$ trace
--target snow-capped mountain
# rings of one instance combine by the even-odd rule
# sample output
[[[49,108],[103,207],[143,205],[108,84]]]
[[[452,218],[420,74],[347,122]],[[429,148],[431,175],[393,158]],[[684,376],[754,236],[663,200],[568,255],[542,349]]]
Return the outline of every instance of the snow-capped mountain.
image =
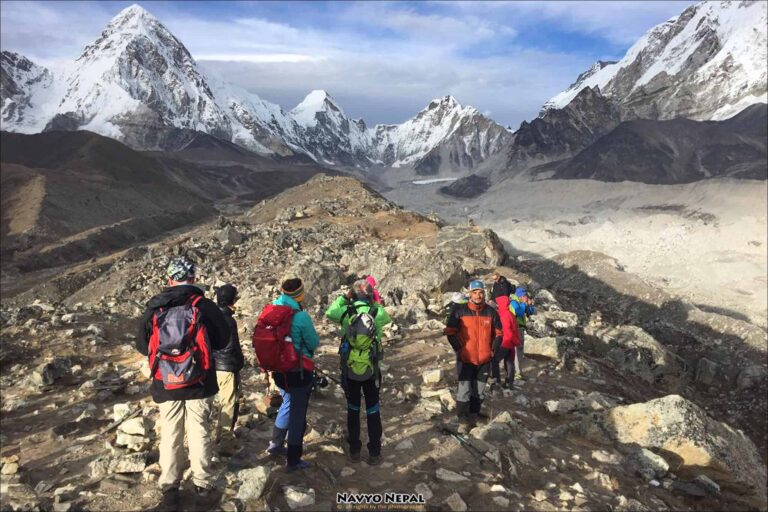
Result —
[[[731,117],[751,104],[768,101],[766,62],[768,58],[766,31],[768,24],[768,3],[764,1],[708,1],[693,5],[679,15],[651,29],[633,45],[618,63],[598,62],[567,89],[554,97],[544,105],[543,111],[565,107],[584,87],[599,87],[602,94],[618,104],[626,118],[668,119],[682,117],[700,120],[717,120]]]
[[[451,95],[434,100],[413,118],[399,125],[378,125],[374,128],[373,142],[377,160],[385,165],[393,167],[413,166],[419,174],[436,174],[439,169],[458,170],[471,169],[486,158],[501,149],[511,135],[506,129],[484,116],[474,107],[460,105]]]
[[[462,107],[451,97],[435,100],[414,118],[399,125],[381,125],[368,128],[363,120],[348,118],[337,102],[326,91],[313,91],[290,112],[226,81],[223,77],[199,66],[181,42],[151,14],[138,5],[131,5],[113,18],[97,40],[87,46],[80,57],[69,67],[56,75],[19,55],[4,52],[2,62],[3,92],[2,129],[32,134],[46,130],[88,130],[118,139],[137,149],[180,149],[193,138],[195,132],[204,132],[263,154],[289,155],[295,153],[307,154],[321,164],[366,169],[373,166],[419,166],[431,173],[440,168],[469,169],[499,148],[508,132],[470,107]]]
[[[353,120],[347,117],[343,110],[332,96],[323,90],[313,90],[294,108],[289,113],[299,127],[291,140],[293,144],[314,157],[318,162],[329,165],[367,168],[376,161],[371,154],[371,134],[362,119]]]
[[[0,88],[2,92],[2,103],[0,113],[0,118],[4,126],[9,125],[22,132],[34,132],[41,131],[48,119],[41,118],[38,114],[44,111],[47,105],[50,110],[50,93],[53,88],[54,76],[47,68],[37,65],[25,57],[18,54],[2,50],[0,54]]]

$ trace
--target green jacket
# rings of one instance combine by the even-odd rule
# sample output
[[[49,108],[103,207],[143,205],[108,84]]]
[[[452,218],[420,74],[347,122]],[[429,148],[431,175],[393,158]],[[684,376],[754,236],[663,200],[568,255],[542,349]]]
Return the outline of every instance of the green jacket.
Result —
[[[325,313],[326,317],[333,322],[341,325],[342,329],[342,333],[346,331],[350,320],[351,314],[345,314],[351,302],[344,296],[339,296],[331,305]],[[376,328],[377,338],[381,339],[383,327],[392,321],[385,309],[381,305],[376,305],[377,312],[374,318]],[[358,300],[351,303],[357,312],[369,312],[372,306],[371,304],[365,301]]]

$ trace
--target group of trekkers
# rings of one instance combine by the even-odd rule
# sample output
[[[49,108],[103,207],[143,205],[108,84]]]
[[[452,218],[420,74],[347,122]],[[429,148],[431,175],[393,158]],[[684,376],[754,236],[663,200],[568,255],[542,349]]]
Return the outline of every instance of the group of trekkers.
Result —
[[[186,435],[192,482],[197,496],[206,498],[215,484],[212,466],[214,444],[222,455],[232,455],[236,446],[234,430],[238,415],[239,373],[245,364],[233,312],[239,297],[237,288],[229,283],[217,288],[215,304],[195,283],[196,265],[186,257],[176,257],[166,266],[167,287],[150,299],[140,321],[136,347],[149,360],[152,398],[160,406],[160,486],[164,496],[155,510],[177,510],[180,504],[179,490],[187,459],[183,443]],[[520,369],[526,319],[535,312],[524,288],[514,288],[504,277],[494,273],[491,302],[486,302],[484,282],[477,280],[470,281],[467,296],[458,292],[450,305],[444,331],[456,355],[458,386],[456,401],[460,433],[467,433],[480,414],[490,372],[504,388],[523,378]],[[253,331],[252,343],[259,366],[279,389],[282,398],[266,453],[274,457],[286,457],[285,471],[293,472],[310,466],[302,457],[308,404],[321,370],[315,367],[314,354],[321,341],[310,316],[303,308],[307,294],[301,278],[293,277],[282,281],[279,296],[261,311]],[[351,462],[361,462],[360,417],[362,400],[364,396],[368,436],[366,463],[377,466],[381,461],[382,425],[380,407],[382,328],[392,321],[383,304],[372,275],[353,282],[348,292],[337,297],[325,312],[326,318],[340,326],[340,373],[338,379],[330,377],[343,388],[346,397],[348,455]],[[499,380],[499,363],[504,362],[506,378]],[[210,425],[212,417],[218,416],[217,427],[212,436]],[[213,399],[218,393],[218,405],[214,411]]]

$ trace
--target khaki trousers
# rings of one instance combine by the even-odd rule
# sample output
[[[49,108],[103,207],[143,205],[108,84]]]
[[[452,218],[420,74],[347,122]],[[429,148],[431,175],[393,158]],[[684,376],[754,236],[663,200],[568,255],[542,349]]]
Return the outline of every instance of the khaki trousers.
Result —
[[[219,386],[218,397],[218,417],[215,440],[220,441],[223,429],[225,435],[230,437],[233,432],[236,419],[236,412],[238,393],[237,378],[237,374],[233,372],[220,371],[216,371],[217,381]]]
[[[159,484],[162,489],[178,488],[182,480],[186,459],[184,447],[185,432],[187,440],[190,466],[192,471],[192,481],[197,487],[209,488],[213,487],[213,474],[211,468],[212,442],[209,430],[211,409],[211,399],[168,401],[159,404],[160,418],[160,460],[161,472]]]

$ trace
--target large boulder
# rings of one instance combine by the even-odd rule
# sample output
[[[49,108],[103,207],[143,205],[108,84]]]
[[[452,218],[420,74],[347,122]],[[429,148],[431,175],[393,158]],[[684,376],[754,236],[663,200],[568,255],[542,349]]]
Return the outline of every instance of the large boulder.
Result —
[[[551,337],[535,338],[528,335],[525,339],[525,352],[526,356],[540,356],[555,359],[559,359],[565,354],[565,340],[561,337]]]
[[[492,266],[498,266],[503,264],[508,257],[502,243],[494,231],[468,226],[451,225],[443,227],[437,234],[437,248],[443,252],[457,254],[482,261]]]
[[[303,280],[307,295],[305,306],[310,306],[318,303],[322,308],[328,305],[325,302],[327,297],[333,292],[339,289],[341,285],[345,282],[345,278],[344,274],[338,266],[332,265],[319,264],[308,260],[300,260],[284,271],[284,277],[298,276]]]
[[[423,243],[397,241],[391,244],[385,249],[367,244],[361,244],[341,257],[340,264],[348,268],[348,273],[359,276],[371,274],[378,280],[378,290],[385,299],[387,305],[416,304],[430,298],[439,299],[444,292],[457,291],[467,284],[467,276],[462,266],[462,258],[460,254],[447,251],[437,251],[430,249]]]
[[[597,441],[637,446],[672,454],[667,459],[677,456],[683,471],[688,469],[692,472],[704,473],[715,481],[729,483],[742,491],[745,483],[755,494],[764,499],[766,492],[766,469],[754,444],[744,433],[709,417],[700,407],[678,395],[669,395],[648,402],[616,407],[602,413],[595,413],[581,423],[583,433],[588,437]]]
[[[568,333],[574,333],[575,329],[578,324],[578,315],[568,311],[552,311],[539,311],[528,320],[527,329],[532,335],[542,337]]]
[[[588,326],[584,328],[584,333],[598,354],[606,356],[616,364],[620,371],[627,372],[639,377],[649,383],[653,383],[665,376],[682,376],[686,371],[686,364],[680,357],[668,350],[664,346],[642,329],[635,326],[624,325],[616,327],[602,327]]]

